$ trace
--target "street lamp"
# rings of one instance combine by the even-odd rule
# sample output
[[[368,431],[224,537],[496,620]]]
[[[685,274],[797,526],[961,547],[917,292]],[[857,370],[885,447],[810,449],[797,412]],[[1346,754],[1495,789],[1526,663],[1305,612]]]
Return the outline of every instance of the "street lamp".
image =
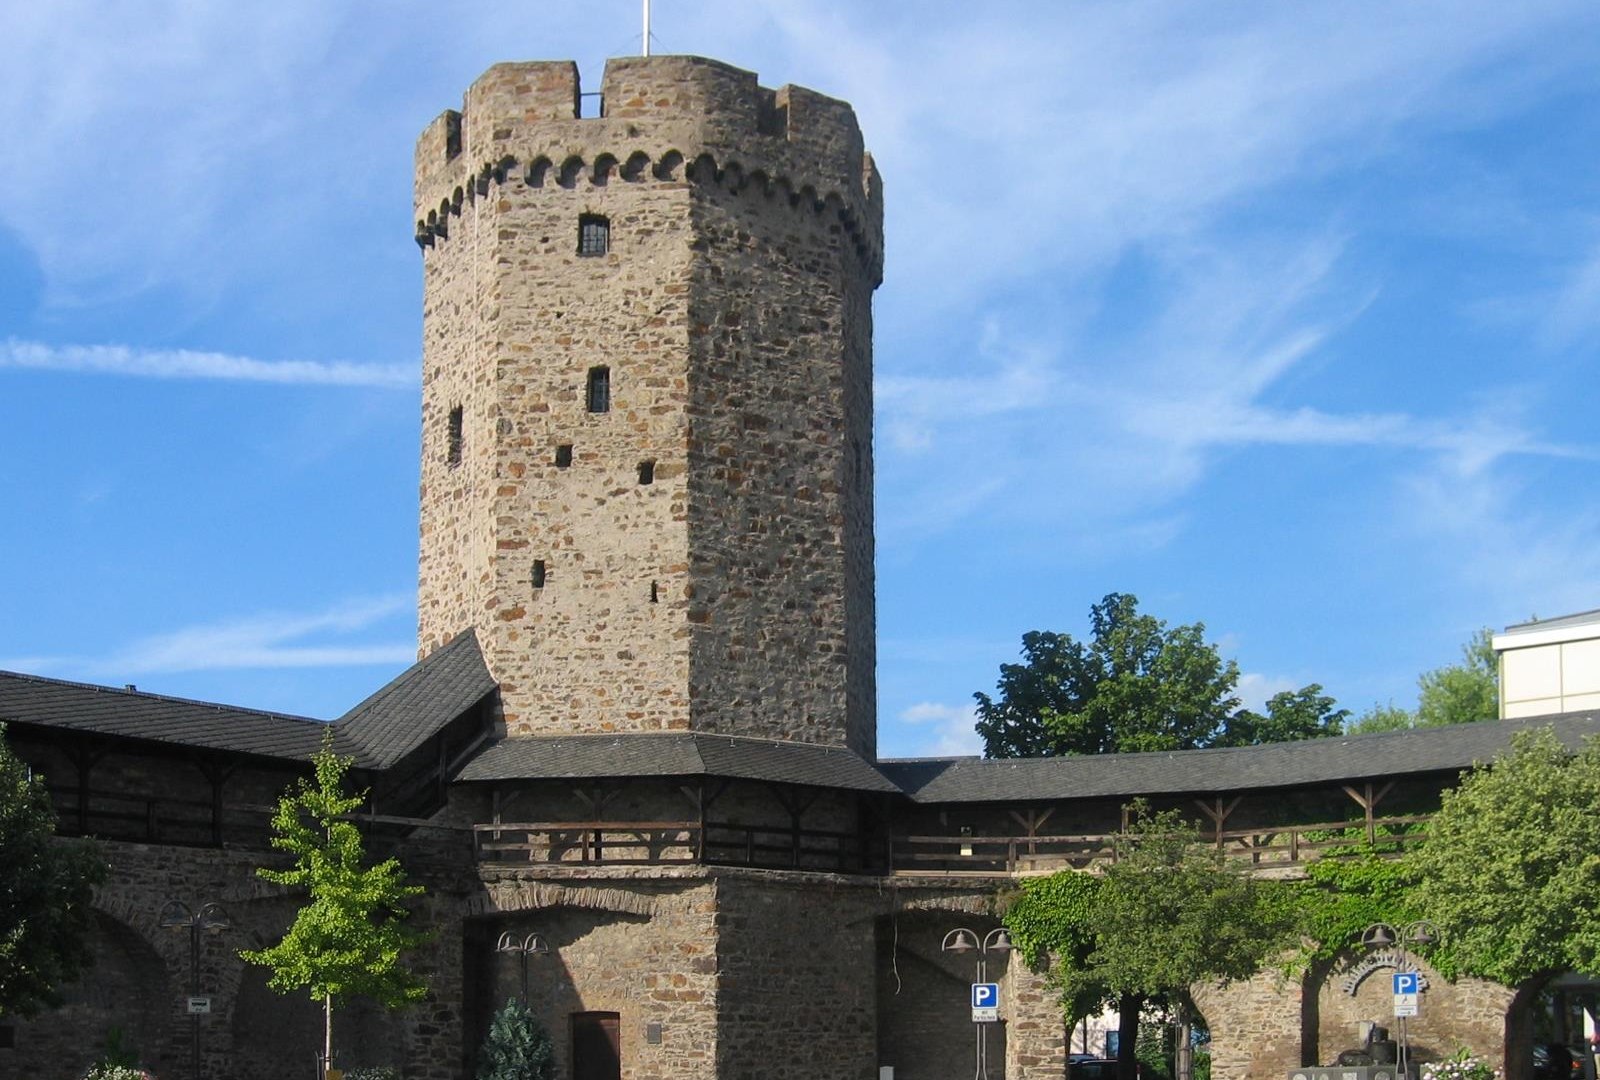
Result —
[[[508,930],[500,936],[495,951],[499,953],[515,953],[519,955],[521,980],[521,998],[523,1005],[527,1007],[528,993],[528,959],[530,955],[547,954],[551,951],[545,939],[539,933],[530,933],[519,943]]]
[[[187,904],[177,900],[169,900],[161,910],[158,921],[161,927],[171,929],[188,929],[190,934],[190,956],[191,964],[190,997],[194,999],[200,996],[199,954],[202,930],[220,932],[231,928],[231,921],[221,905],[213,902],[204,903],[197,912],[191,910]],[[192,1040],[192,1080],[200,1080],[200,1002],[192,1000],[187,1005],[191,1016]]]
[[[1425,919],[1417,919],[1397,929],[1388,923],[1375,922],[1361,932],[1360,944],[1368,950],[1381,950],[1395,948],[1402,962],[1413,963],[1406,946],[1429,946],[1439,941],[1439,932],[1435,924]],[[1409,1076],[1409,1042],[1406,1015],[1398,1015],[1400,1037],[1397,1070],[1403,1076]]]
[[[1005,927],[1001,926],[990,931],[980,939],[976,932],[966,928],[957,928],[946,934],[941,945],[941,952],[963,954],[976,950],[975,965],[975,984],[987,983],[987,957],[990,952],[1003,955],[1013,950],[1014,946]],[[974,1080],[987,1080],[987,1022],[978,1022],[975,1028],[975,1067]]]

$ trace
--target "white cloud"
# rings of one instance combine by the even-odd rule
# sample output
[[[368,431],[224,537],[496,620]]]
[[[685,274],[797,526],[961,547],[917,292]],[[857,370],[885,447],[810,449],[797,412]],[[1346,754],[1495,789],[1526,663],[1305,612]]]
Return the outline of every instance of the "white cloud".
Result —
[[[1600,331],[1600,242],[1596,242],[1576,263],[1550,304],[1546,321],[1546,336],[1554,345],[1567,347]]]
[[[1253,672],[1245,672],[1240,675],[1236,689],[1237,694],[1243,707],[1258,712],[1264,711],[1267,701],[1280,692],[1298,690],[1303,684],[1287,677]]]
[[[346,602],[323,611],[304,614],[274,613],[196,625],[138,640],[103,657],[41,657],[29,659],[24,670],[68,677],[118,679],[136,675],[198,671],[410,664],[417,654],[413,643],[351,643],[325,640],[365,631],[394,616],[408,613],[414,605],[413,597],[398,595]]]
[[[1171,522],[1170,505],[1202,482],[1221,455],[1249,448],[1376,448],[1448,462],[1451,469],[1472,473],[1512,456],[1594,460],[1595,447],[1563,445],[1543,438],[1529,425],[1519,394],[1502,391],[1452,415],[1423,416],[1400,410],[1333,410],[1293,400],[1304,373],[1349,362],[1339,335],[1368,308],[1376,292],[1343,284],[1339,275],[1342,240],[1319,235],[1301,243],[1262,241],[1215,247],[1191,243],[1163,251],[1163,290],[1150,300],[1151,318],[1119,334],[1042,336],[1036,328],[987,327],[970,366],[957,374],[880,378],[880,424],[887,437],[880,459],[890,483],[883,485],[885,532],[896,541],[950,526],[964,517],[1020,515],[1084,533],[1114,531],[1152,515]]]
[[[10,339],[0,342],[0,369],[9,368],[164,379],[205,379],[286,384],[413,389],[418,379],[418,370],[410,365],[379,365],[309,361],[269,361],[221,353],[186,350],[143,349],[121,345],[59,346]]]
[[[1591,509],[1571,510],[1574,494],[1593,490],[1592,470],[1581,465],[1568,466],[1571,475],[1547,474],[1541,483],[1556,497],[1542,503],[1523,477],[1506,468],[1461,469],[1446,460],[1410,472],[1400,487],[1394,517],[1405,541],[1419,545],[1452,575],[1456,586],[1480,606],[1452,616],[1474,626],[1489,621],[1510,622],[1536,612],[1549,616],[1591,609],[1600,593],[1600,514]],[[1579,503],[1592,508],[1593,496]]]
[[[953,706],[923,701],[900,711],[899,718],[904,723],[928,730],[919,733],[916,754],[920,756],[955,756],[978,755],[982,753],[983,744],[975,729],[976,719],[976,705]]]

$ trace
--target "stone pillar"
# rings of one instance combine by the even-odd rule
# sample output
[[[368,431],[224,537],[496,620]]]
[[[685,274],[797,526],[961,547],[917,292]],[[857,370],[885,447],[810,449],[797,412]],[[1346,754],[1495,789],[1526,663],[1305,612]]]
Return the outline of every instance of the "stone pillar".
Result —
[[[1211,984],[1194,988],[1194,998],[1211,1031],[1212,1080],[1280,1080],[1302,1063],[1302,1012],[1303,990],[1298,980],[1286,978],[1276,971],[1265,971],[1246,981],[1224,984]]]
[[[1067,1057],[1067,1028],[1058,994],[1049,983],[1047,962],[1034,969],[1030,968],[1017,953],[1012,955],[1003,987],[1007,1028],[1004,1076],[1009,1080],[1057,1080],[1064,1076]]]

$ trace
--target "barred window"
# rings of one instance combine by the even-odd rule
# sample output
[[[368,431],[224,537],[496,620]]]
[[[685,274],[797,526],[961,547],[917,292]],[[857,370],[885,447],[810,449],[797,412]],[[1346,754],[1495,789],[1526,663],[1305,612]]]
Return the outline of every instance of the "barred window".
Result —
[[[594,413],[604,413],[610,411],[610,375],[609,368],[605,366],[596,366],[589,369],[587,388],[587,411]]]
[[[578,255],[583,256],[603,256],[609,251],[609,219],[603,216],[586,214],[579,217]]]

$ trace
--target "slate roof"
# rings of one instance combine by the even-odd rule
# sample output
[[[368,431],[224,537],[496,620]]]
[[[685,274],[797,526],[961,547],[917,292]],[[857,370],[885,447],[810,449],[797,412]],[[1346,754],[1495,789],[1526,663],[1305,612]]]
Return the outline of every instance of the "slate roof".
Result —
[[[709,776],[758,780],[865,791],[894,792],[894,785],[864,759],[844,748],[741,737],[682,732],[661,733],[515,737],[500,740],[468,763],[456,779],[468,781],[655,776]]]
[[[335,724],[341,736],[353,746],[363,767],[386,769],[425,742],[445,724],[469,710],[497,688],[485,664],[474,632],[470,628],[439,648],[346,713]]]
[[[1600,734],[1600,712],[1596,711],[1321,739],[1238,748],[1017,760],[947,759],[887,759],[879,762],[879,770],[917,803],[966,803],[1238,792],[1247,789],[1273,789],[1438,772],[1455,772],[1491,759],[1509,745],[1513,732],[1552,725],[1564,742],[1575,748],[1584,736]]]
[[[316,719],[0,671],[0,722],[12,723],[297,761],[310,760],[330,725]],[[374,769],[389,767],[495,689],[472,631],[468,630],[417,663],[333,723],[336,751],[355,757],[358,767]]]
[[[311,718],[241,708],[0,671],[0,722],[22,724],[275,758],[305,760],[316,752],[327,724]]]

